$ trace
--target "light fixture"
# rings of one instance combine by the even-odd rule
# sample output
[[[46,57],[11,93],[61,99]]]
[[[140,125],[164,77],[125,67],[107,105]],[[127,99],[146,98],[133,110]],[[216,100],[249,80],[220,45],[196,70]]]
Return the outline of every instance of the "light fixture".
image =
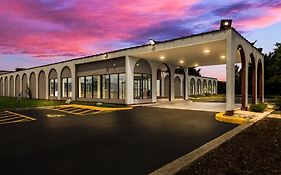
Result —
[[[220,26],[220,30],[230,29],[232,24],[232,20],[230,19],[225,19],[221,20]]]
[[[109,55],[107,54],[109,53],[105,53],[104,56],[104,58],[108,58]]]
[[[185,62],[182,60],[178,61],[182,64]]]
[[[160,59],[163,60],[165,59],[165,56],[160,56]]]
[[[139,63],[137,63],[136,66],[139,66]]]
[[[198,67],[198,64],[193,65],[196,67]]]
[[[151,45],[155,45],[156,43],[156,41],[152,39],[149,39],[149,44]]]
[[[116,67],[116,64],[113,64],[113,67]]]
[[[227,58],[223,55],[219,57],[222,59],[224,59]]]
[[[205,49],[204,52],[205,53],[210,53],[210,50],[209,49]]]

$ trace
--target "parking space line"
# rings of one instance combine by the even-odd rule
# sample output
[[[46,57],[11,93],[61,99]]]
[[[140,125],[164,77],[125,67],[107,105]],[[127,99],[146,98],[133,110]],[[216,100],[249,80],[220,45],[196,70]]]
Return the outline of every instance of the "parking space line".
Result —
[[[0,122],[12,120],[20,118],[23,118],[20,116],[12,116],[14,117],[10,117],[5,119],[1,119]]]
[[[37,120],[35,119],[30,117],[20,114],[9,111],[5,111],[7,112],[15,115],[18,115],[27,119],[32,120]]]
[[[81,112],[78,113],[80,114],[84,114],[94,110],[91,109],[86,110]]]
[[[0,116],[0,119],[14,116],[14,114],[8,114]]]
[[[0,125],[7,124],[17,123],[21,122],[30,121],[36,120],[36,119],[20,114],[14,112],[8,111],[3,111],[2,113],[1,111],[0,124]]]

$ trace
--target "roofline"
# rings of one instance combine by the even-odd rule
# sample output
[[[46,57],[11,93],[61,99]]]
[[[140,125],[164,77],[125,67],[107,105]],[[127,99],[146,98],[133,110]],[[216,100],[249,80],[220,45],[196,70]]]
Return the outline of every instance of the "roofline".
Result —
[[[6,73],[0,74],[2,75],[24,71],[33,69],[42,67],[54,65],[58,64],[65,63],[78,60],[86,59],[99,56],[106,54],[110,54],[127,50],[139,48],[151,45],[149,44],[142,44],[144,45],[139,45],[125,48],[114,50],[106,52],[102,52],[97,54],[81,57],[71,59],[58,62],[47,64],[44,65],[27,68],[23,70],[15,71],[11,71]],[[214,30],[206,32],[199,33],[181,37],[165,40],[161,41],[157,41],[156,44],[160,44],[173,41],[185,39],[202,35],[207,35],[207,34],[223,32],[226,30],[222,30],[218,29],[219,30]],[[251,45],[252,45],[248,40],[239,33],[236,29],[232,27],[231,29],[234,31]],[[262,54],[255,46],[253,46],[258,52]]]

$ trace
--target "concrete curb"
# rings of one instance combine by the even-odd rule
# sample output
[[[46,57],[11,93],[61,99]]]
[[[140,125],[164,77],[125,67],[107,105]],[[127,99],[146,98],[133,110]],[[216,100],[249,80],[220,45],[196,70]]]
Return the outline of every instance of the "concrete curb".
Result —
[[[181,170],[185,168],[188,168],[191,164],[192,163],[202,157],[206,154],[219,146],[239,133],[270,114],[273,110],[262,113],[260,116],[259,116],[251,120],[250,119],[250,123],[246,123],[239,126],[229,131],[215,139],[207,143],[193,151],[179,158],[168,164],[149,174],[150,175],[173,175],[177,173]]]
[[[222,122],[237,124],[241,124],[239,125],[246,123],[250,121],[244,118],[231,116],[224,116],[225,112],[219,112],[221,113],[217,113],[215,116],[215,119]]]

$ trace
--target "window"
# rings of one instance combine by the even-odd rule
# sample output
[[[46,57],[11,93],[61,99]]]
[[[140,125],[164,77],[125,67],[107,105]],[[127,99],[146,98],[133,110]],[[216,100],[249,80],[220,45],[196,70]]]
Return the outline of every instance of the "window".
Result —
[[[86,83],[85,87],[86,86],[85,90],[86,88],[86,98],[92,98],[92,76],[88,76],[85,78],[86,82],[84,83]]]
[[[134,76],[134,98],[137,99],[150,99],[151,97],[151,75],[149,74],[139,74],[135,73]]]
[[[110,98],[113,99],[118,99],[118,74],[111,74],[110,77]]]
[[[98,98],[102,97],[100,96],[101,94],[100,90],[101,84],[100,76],[93,76],[93,98]]]
[[[119,74],[119,99],[125,99],[126,96],[125,91],[126,93],[125,88],[126,84],[124,83],[126,82],[125,79],[125,74]]]
[[[71,78],[62,78],[62,82],[63,86],[62,91],[62,97],[71,97],[71,87],[72,81],[71,83]]]
[[[111,98],[109,97],[110,83],[110,76],[108,75],[102,75],[102,98]]]
[[[57,97],[58,95],[58,80],[56,79],[49,79],[49,95],[52,97]]]
[[[78,84],[79,88],[79,96],[80,98],[84,98],[85,96],[85,77],[79,77],[79,86]]]

